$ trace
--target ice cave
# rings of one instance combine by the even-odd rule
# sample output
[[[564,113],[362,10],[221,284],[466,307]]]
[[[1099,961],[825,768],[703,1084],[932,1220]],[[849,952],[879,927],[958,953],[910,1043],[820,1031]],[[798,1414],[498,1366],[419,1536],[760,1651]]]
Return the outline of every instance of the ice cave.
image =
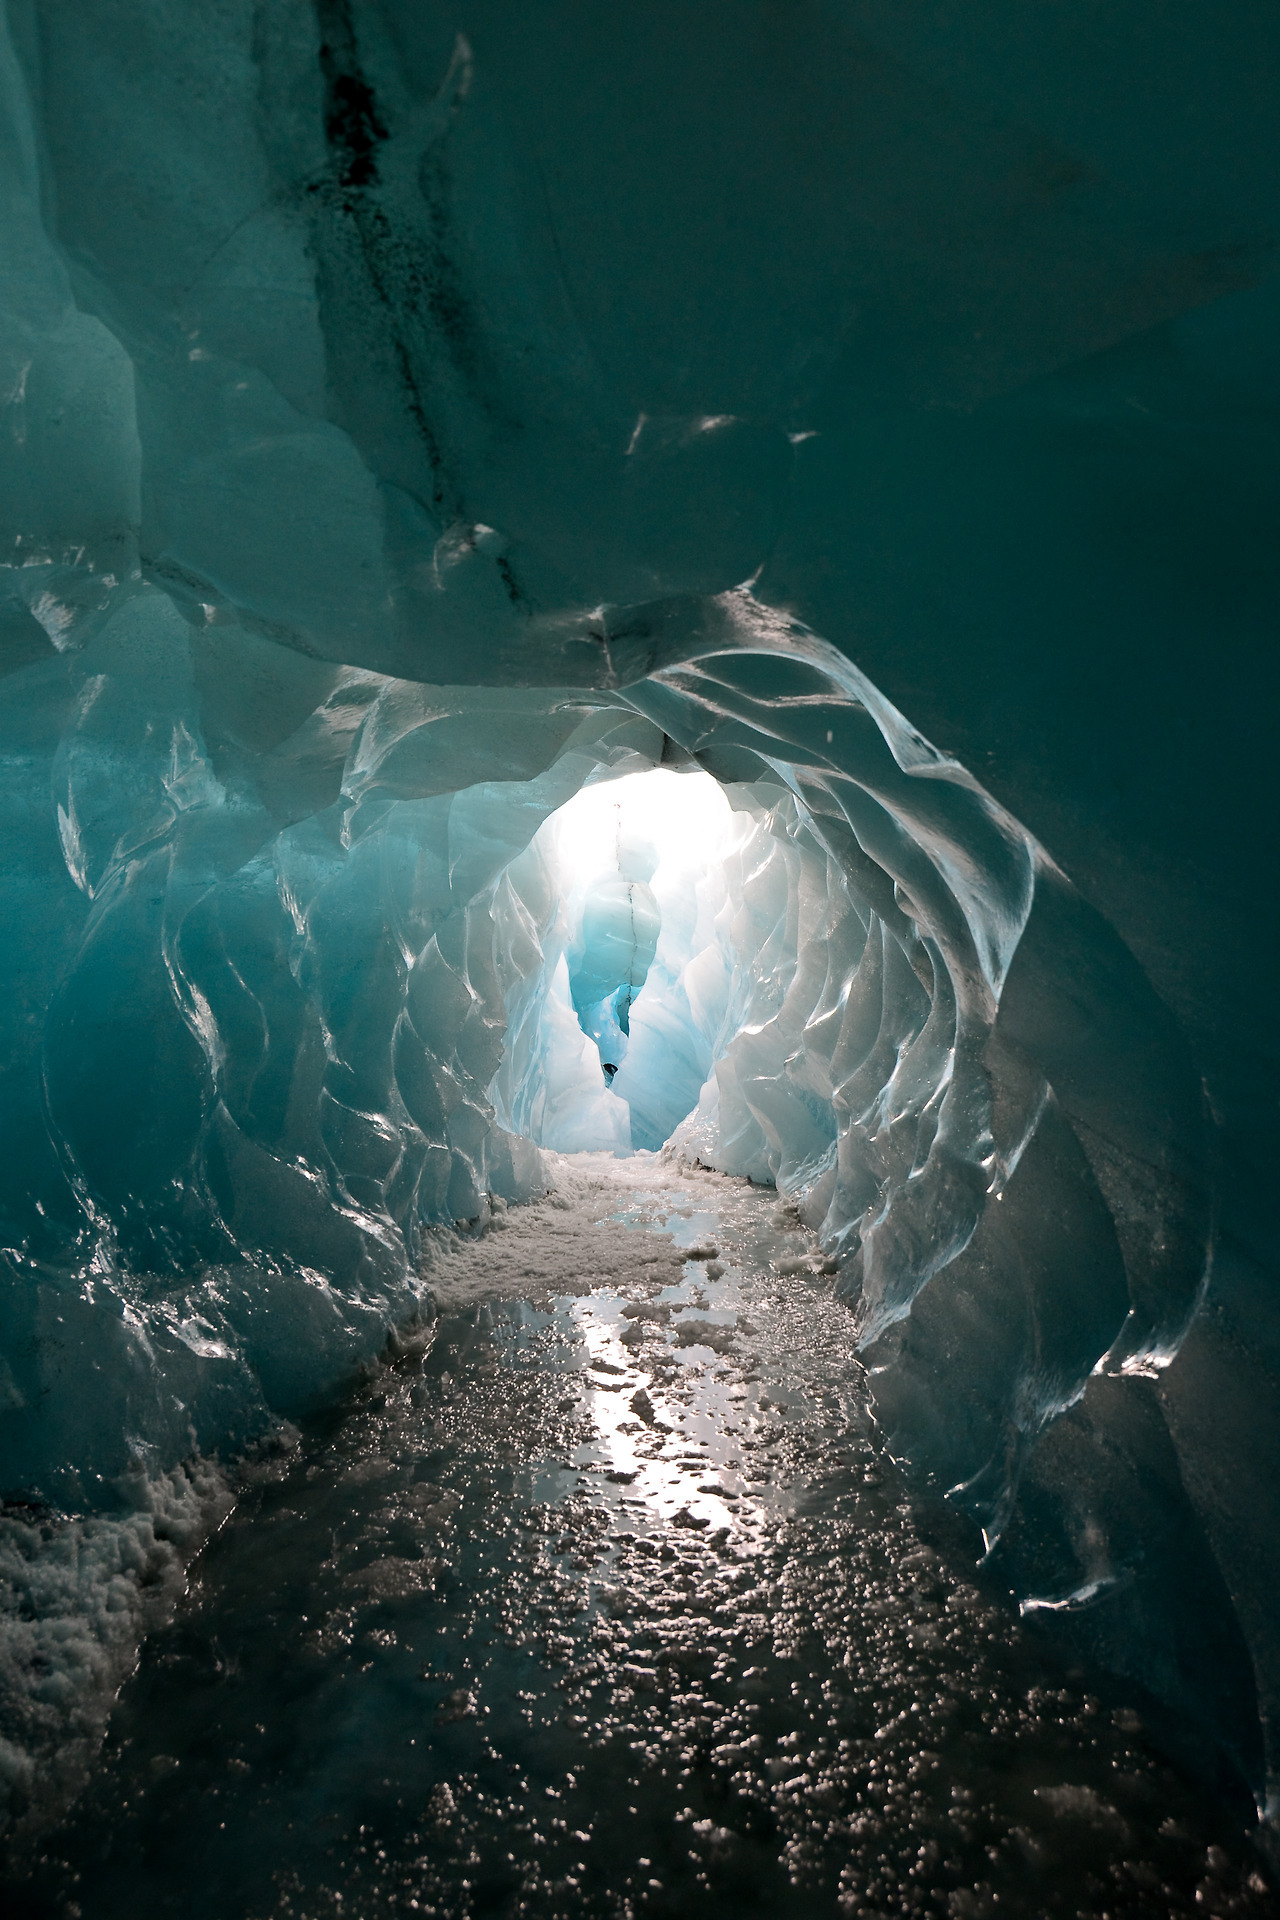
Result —
[[[815,1916],[1263,1916],[1280,1912],[1280,1305],[1275,1254],[1275,731],[1280,483],[1278,20],[1263,0],[892,6],[884,0],[651,0],[630,10],[534,0],[9,0],[0,18],[0,1896],[18,1920]]]

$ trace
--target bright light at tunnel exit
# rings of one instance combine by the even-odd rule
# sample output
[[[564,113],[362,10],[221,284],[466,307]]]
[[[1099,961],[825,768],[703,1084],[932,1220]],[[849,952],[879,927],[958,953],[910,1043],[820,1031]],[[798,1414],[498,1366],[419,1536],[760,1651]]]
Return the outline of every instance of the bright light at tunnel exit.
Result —
[[[721,786],[709,774],[656,769],[587,785],[553,816],[556,847],[563,874],[577,887],[588,883],[597,875],[615,869],[619,841],[648,840],[667,875],[704,868],[722,859],[733,841],[735,817]]]
[[[732,971],[717,918],[726,900],[731,857],[756,826],[750,812],[736,812],[718,782],[700,770],[657,769],[589,783],[544,822],[535,841],[557,900],[541,970],[512,1014],[504,1065],[490,1092],[505,1127],[557,1152],[606,1150],[619,1155],[659,1147],[695,1108],[714,1061]]]

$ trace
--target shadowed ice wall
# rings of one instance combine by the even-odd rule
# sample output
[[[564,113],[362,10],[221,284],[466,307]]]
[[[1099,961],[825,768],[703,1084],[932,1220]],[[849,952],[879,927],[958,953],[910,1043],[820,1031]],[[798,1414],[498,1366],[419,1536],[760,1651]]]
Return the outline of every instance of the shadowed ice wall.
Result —
[[[53,1459],[85,1500],[130,1436],[163,1458],[235,1435],[348,1364],[414,1303],[411,1225],[533,1176],[485,1112],[506,1006],[489,965],[488,889],[589,768],[687,754],[789,823],[798,969],[769,1020],[828,1023],[812,918],[846,886],[867,908],[858,1005],[871,1004],[875,952],[905,1024],[855,1099],[816,1043],[802,1082],[744,1109],[742,1150],[779,1156],[805,1100],[834,1112],[835,1162],[813,1173],[873,1355],[886,1430],[994,1532],[1023,1596],[1055,1602],[1067,1629],[1203,1718],[1238,1697],[1233,1633],[1246,1634],[1268,1727],[1277,1715],[1277,1316],[1264,1169],[1274,1160],[1267,701],[1274,693],[1274,283],[1274,23],[1264,10],[1066,6],[1032,26],[1021,10],[806,6],[646,10],[633,24],[571,6],[119,5],[12,5],[4,54],[5,1024],[6,1327],[1,1420],[28,1434],[36,1405],[61,1409],[32,1454],[9,1443],[16,1486]],[[965,1392],[967,1341],[989,1358],[991,1393]],[[1213,1237],[1209,1296],[1174,1360]],[[1179,1585],[1192,1595],[1185,1618],[1154,1603]],[[1223,1734],[1242,1753],[1248,1701]]]

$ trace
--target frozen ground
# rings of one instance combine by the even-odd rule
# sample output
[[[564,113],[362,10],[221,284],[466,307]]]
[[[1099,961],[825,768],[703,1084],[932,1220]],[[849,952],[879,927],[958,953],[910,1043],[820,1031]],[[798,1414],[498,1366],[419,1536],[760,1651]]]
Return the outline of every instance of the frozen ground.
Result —
[[[250,1467],[237,1509],[196,1562],[192,1587],[122,1692],[93,1788],[7,1890],[10,1914],[121,1917],[605,1915],[1260,1915],[1277,1909],[1238,1817],[1159,1754],[1136,1703],[1058,1667],[998,1603],[940,1516],[912,1505],[875,1441],[847,1310],[835,1303],[813,1239],[772,1192],[643,1154],[555,1159],[556,1193],[499,1215],[480,1238],[440,1236],[429,1259],[441,1319],[375,1371],[347,1400]]]

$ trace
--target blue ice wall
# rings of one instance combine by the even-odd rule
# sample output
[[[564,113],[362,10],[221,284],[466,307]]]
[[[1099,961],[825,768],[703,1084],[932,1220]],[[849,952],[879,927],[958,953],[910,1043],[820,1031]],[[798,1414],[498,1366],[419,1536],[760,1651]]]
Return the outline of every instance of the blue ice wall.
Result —
[[[732,969],[731,876],[721,855],[755,823],[750,796],[735,795],[735,816],[720,786],[690,762],[680,773],[659,766],[622,783],[593,781],[545,823],[524,855],[509,868],[498,902],[497,946],[505,949],[512,930],[507,904],[516,893],[556,903],[539,928],[540,964],[509,976],[504,999],[507,1021],[502,1062],[489,1092],[503,1126],[556,1150],[603,1149],[622,1154],[660,1148],[695,1106],[732,1025],[727,993]],[[632,837],[631,820],[648,828]]]
[[[697,761],[754,808],[757,856],[734,877],[720,1025],[696,1022],[715,1068],[696,1123],[709,1155],[775,1176],[823,1229],[861,1329],[890,1443],[981,1527],[1022,1602],[1210,1730],[1258,1783],[1257,1725],[1280,1726],[1280,1546],[1271,1519],[1280,1341],[1266,1175],[1278,1145],[1271,1093],[1268,697],[1274,695],[1274,282],[1274,20],[1134,4],[1102,37],[1083,3],[1037,21],[991,0],[958,13],[804,1],[785,24],[765,5],[607,12],[388,4],[26,4],[1,45],[4,926],[0,1450],[7,1488],[93,1503],[126,1464],[228,1443],[328,1387],[425,1299],[414,1265],[420,1229],[538,1181],[533,1149],[495,1121],[490,1089],[527,1037],[555,909],[526,850],[545,817],[596,770]]]
[[[597,1046],[605,1079],[611,1083],[627,1052],[632,1004],[646,981],[656,953],[662,918],[645,873],[621,863],[616,873],[594,882],[582,904],[580,922],[569,965],[570,995],[581,1026]]]

